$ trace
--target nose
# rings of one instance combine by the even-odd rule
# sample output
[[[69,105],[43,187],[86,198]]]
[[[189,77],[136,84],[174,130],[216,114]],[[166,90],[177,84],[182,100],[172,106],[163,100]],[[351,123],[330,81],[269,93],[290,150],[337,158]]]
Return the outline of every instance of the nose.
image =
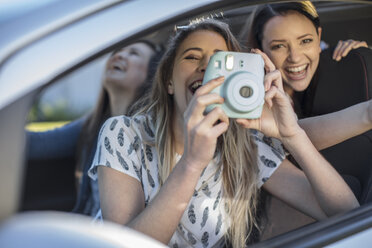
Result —
[[[128,56],[128,52],[127,52],[123,50],[121,51],[120,51],[114,54],[113,57],[115,59],[122,59]]]
[[[301,50],[299,48],[292,46],[293,47],[289,47],[287,60],[290,62],[295,63],[300,61],[301,55]]]
[[[200,62],[199,68],[198,68],[200,72],[203,72],[204,73],[211,57],[212,56],[205,56]]]

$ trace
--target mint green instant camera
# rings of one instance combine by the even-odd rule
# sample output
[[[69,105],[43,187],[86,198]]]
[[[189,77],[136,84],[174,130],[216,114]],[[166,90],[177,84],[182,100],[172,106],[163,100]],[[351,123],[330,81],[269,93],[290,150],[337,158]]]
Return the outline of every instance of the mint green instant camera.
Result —
[[[214,104],[207,106],[206,111],[210,112],[214,107],[219,106],[224,110],[228,117],[233,118],[255,119],[261,116],[264,100],[265,91],[264,88],[264,62],[260,54],[221,51],[212,56],[207,66],[203,81],[203,85],[209,81],[220,76],[225,76],[225,80],[223,84],[212,91],[212,93],[216,93],[223,97],[226,101],[222,104]]]

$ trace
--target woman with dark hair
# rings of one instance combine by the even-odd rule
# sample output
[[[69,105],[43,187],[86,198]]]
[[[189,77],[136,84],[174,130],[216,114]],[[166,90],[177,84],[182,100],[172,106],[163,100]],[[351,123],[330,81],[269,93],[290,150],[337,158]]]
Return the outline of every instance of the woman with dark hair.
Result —
[[[43,159],[52,158],[57,159],[63,157],[74,157],[77,162],[76,167],[76,176],[80,179],[78,196],[77,201],[73,210],[75,212],[94,216],[97,212],[99,208],[99,199],[97,183],[91,180],[87,175],[87,171],[91,164],[95,150],[99,128],[101,127],[105,120],[112,116],[123,114],[131,115],[134,111],[133,107],[133,103],[151,89],[152,81],[157,64],[161,56],[161,50],[151,42],[146,40],[139,40],[113,52],[107,60],[103,77],[101,90],[95,108],[86,116],[70,123],[60,128],[44,132],[28,132],[28,159]]]
[[[248,22],[249,26],[242,31],[249,34],[245,36],[247,46],[260,49],[268,56],[273,63],[275,68],[281,72],[285,91],[293,101],[294,109],[299,119],[300,126],[306,130],[314,145],[319,150],[327,148],[370,130],[372,126],[372,100],[360,103],[340,111],[310,118],[308,106],[312,104],[314,94],[310,93],[317,83],[317,70],[319,70],[319,64],[321,49],[321,37],[322,31],[318,14],[313,4],[309,1],[297,1],[262,5],[258,6],[253,12]],[[296,212],[277,201],[272,201],[273,206],[269,210],[271,223],[274,217],[282,220],[273,222],[279,225],[281,230],[273,230],[279,233],[312,221],[312,220]],[[338,61],[347,55],[350,50],[360,47],[367,47],[366,42],[348,40],[339,42],[333,53],[333,59]],[[282,219],[291,219],[285,223]],[[276,214],[281,211],[280,217]]]
[[[271,61],[264,57],[267,70],[265,77],[266,104],[261,118],[251,122],[247,130],[239,124],[239,120],[229,119],[221,107],[215,107],[212,111],[205,113],[206,105],[224,103],[224,98],[210,91],[224,83],[224,77],[219,77],[201,85],[210,56],[219,51],[240,51],[240,47],[227,24],[214,20],[206,19],[178,29],[168,45],[167,50],[158,67],[153,88],[146,105],[131,118],[126,116],[116,116],[107,120],[100,131],[95,158],[88,174],[94,179],[98,178],[103,219],[126,225],[173,247],[222,247],[228,239],[233,247],[244,247],[256,223],[257,196],[262,188],[317,219],[321,219],[357,207],[358,203],[351,191],[339,175],[318,152],[313,146],[303,130],[299,127],[289,99],[284,92],[280,73],[274,70]],[[283,148],[278,140],[299,160],[302,171],[285,159]],[[265,133],[278,139],[265,137]]]
[[[313,94],[306,94],[311,89],[310,85],[316,85],[316,79],[315,75],[319,65],[321,36],[322,31],[318,14],[313,4],[309,1],[299,1],[297,2],[290,2],[260,5],[254,10],[249,20],[249,27],[246,29],[248,33],[247,40],[247,46],[260,49],[268,56],[275,66],[282,74],[285,92],[292,98],[295,111],[299,119],[309,117],[308,103],[313,101],[311,98]],[[368,116],[372,116],[372,100],[370,100],[340,111],[315,118],[307,118],[306,121],[300,119],[300,123],[307,132],[313,132],[310,136],[315,146],[319,149],[323,149],[341,142],[371,129],[371,121]],[[337,61],[348,54],[349,50],[367,46],[366,42],[350,41],[340,42],[333,55]]]

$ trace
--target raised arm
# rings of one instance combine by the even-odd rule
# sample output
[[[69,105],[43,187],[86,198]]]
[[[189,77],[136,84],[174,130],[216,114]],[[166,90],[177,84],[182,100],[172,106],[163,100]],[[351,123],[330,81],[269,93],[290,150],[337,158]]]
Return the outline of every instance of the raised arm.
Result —
[[[48,159],[55,158],[53,159],[61,158],[70,157],[74,156],[78,139],[84,120],[84,118],[74,121],[63,126],[52,130],[41,132],[36,132],[26,131],[27,143],[27,159]]]
[[[265,189],[275,196],[316,219],[320,219],[355,208],[359,203],[350,189],[342,178],[335,170],[322,156],[313,145],[303,129],[299,126],[289,100],[283,89],[280,72],[276,70],[274,66],[265,54],[261,54],[264,58],[267,72],[265,76],[265,86],[266,92],[265,99],[267,107],[264,110],[262,116],[259,121],[251,121],[239,120],[240,124],[246,127],[256,128],[262,131],[264,134],[279,138],[301,167],[302,171],[294,166],[286,159],[263,186]]]
[[[357,104],[342,110],[335,112],[323,115],[312,117],[302,119],[298,121],[299,125],[303,128],[314,145],[319,151],[344,141],[350,138],[363,133],[371,129],[372,129],[372,100],[370,100],[365,102]]]
[[[270,178],[263,186],[267,191],[300,211],[316,219],[320,220],[336,214],[345,212],[359,206],[358,202],[354,195],[342,178],[335,170],[319,153],[312,144],[304,132],[300,132],[289,139],[285,139],[283,143],[301,167],[302,171],[296,167],[287,160],[283,161],[282,165],[278,168]]]

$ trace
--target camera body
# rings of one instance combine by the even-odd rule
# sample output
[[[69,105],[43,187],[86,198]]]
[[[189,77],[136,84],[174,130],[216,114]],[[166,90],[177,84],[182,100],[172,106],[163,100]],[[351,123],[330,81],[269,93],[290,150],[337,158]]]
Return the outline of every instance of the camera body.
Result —
[[[250,53],[233,52],[225,51],[221,51],[214,54],[211,58],[206,69],[203,81],[203,85],[209,81],[220,76],[224,76],[226,81],[220,86],[215,88],[211,93],[216,93],[223,97],[225,100],[223,104],[214,104],[207,106],[206,111],[210,112],[214,107],[219,106],[224,110],[228,117],[233,118],[255,119],[261,116],[264,100],[265,91],[264,88],[264,62],[261,55]]]

